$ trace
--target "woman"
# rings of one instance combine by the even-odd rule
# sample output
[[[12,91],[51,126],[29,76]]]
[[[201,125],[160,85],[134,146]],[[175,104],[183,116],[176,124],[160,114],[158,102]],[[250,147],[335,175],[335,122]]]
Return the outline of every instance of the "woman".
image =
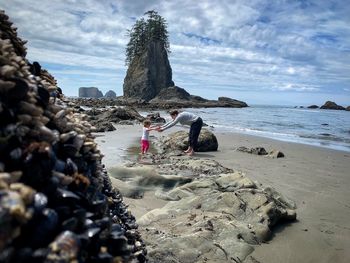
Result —
[[[172,127],[176,124],[179,123],[183,125],[190,125],[189,140],[188,145],[189,143],[188,149],[184,152],[189,155],[193,155],[197,145],[198,139],[203,123],[202,119],[198,116],[194,114],[187,112],[180,112],[176,110],[171,110],[170,115],[173,120],[165,124],[157,129],[157,130],[161,132]]]

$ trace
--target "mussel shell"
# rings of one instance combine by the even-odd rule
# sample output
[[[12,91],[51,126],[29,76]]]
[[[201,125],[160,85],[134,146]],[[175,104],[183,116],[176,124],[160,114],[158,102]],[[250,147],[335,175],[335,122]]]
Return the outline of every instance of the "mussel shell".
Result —
[[[36,213],[40,213],[47,207],[48,201],[47,196],[44,194],[39,192],[35,194],[34,199],[34,208]]]

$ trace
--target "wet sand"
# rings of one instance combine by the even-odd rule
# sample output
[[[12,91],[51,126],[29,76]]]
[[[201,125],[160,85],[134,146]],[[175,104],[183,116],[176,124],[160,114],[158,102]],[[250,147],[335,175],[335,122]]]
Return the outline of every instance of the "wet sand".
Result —
[[[268,243],[256,246],[252,256],[262,263],[277,263],[286,262],[290,263],[309,262],[349,262],[350,256],[348,249],[350,245],[350,153],[313,146],[285,142],[254,136],[232,133],[219,133],[214,131],[219,143],[219,148],[218,152],[197,153],[196,157],[211,158],[232,169],[244,172],[248,177],[261,183],[266,186],[272,186],[279,192],[296,203],[297,207],[297,222],[287,225],[278,226],[274,230],[274,237]],[[99,134],[96,140],[100,149],[105,156],[103,162],[108,169],[126,162],[138,161],[139,139],[141,132],[141,125],[133,126],[117,126],[117,131]],[[155,208],[163,206],[166,202],[155,198],[153,192],[146,192],[142,199],[123,198],[136,218]],[[235,150],[238,146],[253,147],[263,146],[268,151],[273,149],[280,150],[285,154],[285,158],[273,159],[241,152]],[[158,136],[166,135],[175,131],[175,128],[161,133],[155,132],[151,135]],[[118,186],[118,181],[113,182]]]

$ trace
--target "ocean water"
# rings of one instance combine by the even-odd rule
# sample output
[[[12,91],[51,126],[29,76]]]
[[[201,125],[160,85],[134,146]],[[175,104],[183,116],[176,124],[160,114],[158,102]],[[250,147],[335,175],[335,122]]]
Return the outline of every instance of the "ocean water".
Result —
[[[187,111],[195,113],[202,117],[205,123],[220,131],[244,133],[259,136],[285,141],[314,145],[324,147],[350,152],[350,111],[327,110],[300,108],[277,106],[257,106],[259,105],[245,108],[214,108],[186,109]]]

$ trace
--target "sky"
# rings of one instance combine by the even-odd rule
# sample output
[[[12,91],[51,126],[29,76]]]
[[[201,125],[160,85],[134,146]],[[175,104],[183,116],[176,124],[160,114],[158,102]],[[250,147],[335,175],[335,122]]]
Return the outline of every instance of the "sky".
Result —
[[[98,87],[104,94],[109,90],[113,90],[118,96],[123,95],[123,84],[127,69],[125,62],[125,48],[128,41],[127,31],[147,10],[154,10],[167,20],[171,53],[169,57],[175,84],[193,94],[209,99],[217,99],[220,95],[244,101],[249,104],[302,105],[321,105],[329,99],[343,106],[350,106],[350,1],[330,0],[203,0],[199,1],[187,0],[43,0],[0,0],[0,9],[4,10],[18,29],[18,36],[27,41],[27,58],[30,62],[37,61],[54,76],[66,96],[78,96],[79,87]]]

